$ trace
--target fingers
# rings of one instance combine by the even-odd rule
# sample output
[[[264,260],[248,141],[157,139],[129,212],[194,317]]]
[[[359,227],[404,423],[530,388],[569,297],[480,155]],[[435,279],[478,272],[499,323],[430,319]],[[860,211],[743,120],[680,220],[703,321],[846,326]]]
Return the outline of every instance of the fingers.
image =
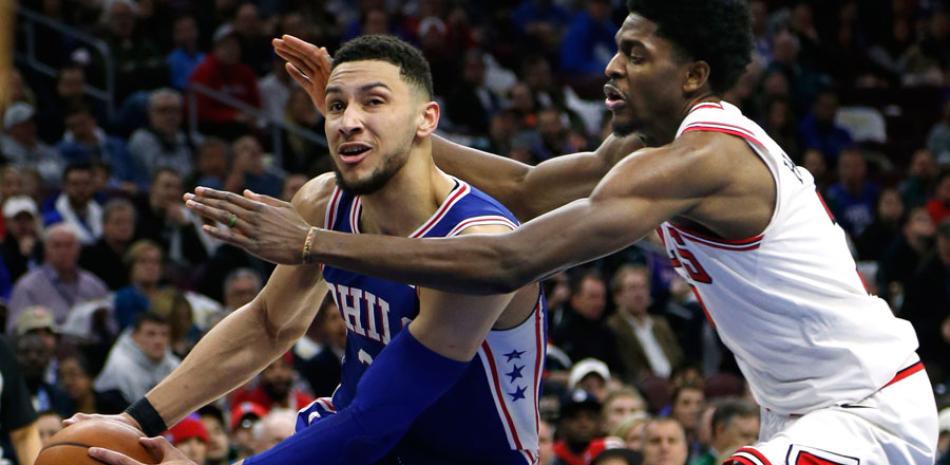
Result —
[[[140,438],[139,442],[155,459],[161,462],[166,462],[171,460],[186,459],[186,457],[182,451],[176,448],[163,436],[158,436],[149,438],[146,437]]]
[[[218,190],[206,187],[200,186],[195,189],[195,195],[200,198],[207,198],[221,200],[247,210],[255,210],[258,208],[258,204],[232,192]]]
[[[266,204],[271,206],[278,207],[292,207],[289,203],[279,199],[266,195],[256,193],[248,189],[245,189],[244,196],[258,202]]]
[[[250,212],[209,199],[193,199],[185,202],[187,207],[201,216],[206,219],[228,226],[229,229],[239,229],[246,234],[251,235],[253,231],[246,217]],[[226,206],[221,209],[221,205]]]
[[[306,51],[302,51],[298,49],[288,47],[285,42],[281,43],[278,38],[274,44],[274,50],[280,57],[295,65],[306,75],[311,76],[315,74],[319,69],[320,65],[319,60],[312,56],[308,56]]]
[[[91,447],[87,450],[87,454],[94,459],[109,465],[145,465],[121,453],[107,449],[96,447]]]
[[[250,239],[242,234],[239,233],[233,229],[221,226],[204,225],[203,230],[213,237],[227,243],[243,249],[252,253],[254,252],[253,248],[254,242]]]
[[[303,87],[308,87],[311,83],[311,79],[304,74],[291,62],[287,62],[285,65],[285,68],[290,76],[299,84]]]
[[[69,418],[63,420],[63,426],[69,426],[82,421],[88,420],[94,418],[93,415],[82,413],[77,413]]]

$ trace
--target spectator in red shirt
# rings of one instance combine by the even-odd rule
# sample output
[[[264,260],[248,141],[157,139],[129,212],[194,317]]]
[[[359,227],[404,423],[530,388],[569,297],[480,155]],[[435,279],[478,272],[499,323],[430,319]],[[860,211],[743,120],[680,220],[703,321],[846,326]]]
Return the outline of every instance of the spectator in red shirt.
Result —
[[[600,435],[601,425],[601,403],[590,393],[579,389],[571,392],[562,400],[558,431],[561,439],[554,444],[554,451],[556,458],[554,465],[587,465],[606,448],[605,439]]]
[[[950,169],[944,169],[941,173],[937,181],[933,197],[927,202],[926,207],[935,225],[940,224],[945,218],[950,217]]]
[[[296,389],[293,389],[294,375],[292,354],[288,352],[275,361],[261,372],[258,385],[252,390],[240,390],[235,394],[232,403],[236,405],[248,401],[258,404],[268,411],[276,407],[298,410],[310,404],[314,399],[310,396]]]
[[[249,66],[241,62],[241,49],[238,36],[230,25],[224,25],[218,29],[214,36],[214,46],[212,52],[199,63],[189,78],[190,84],[204,86],[215,92],[220,93],[256,108],[260,108],[260,97],[255,73]],[[200,129],[204,133],[218,136],[233,140],[242,135],[248,133],[253,123],[254,118],[239,109],[199,92],[197,96],[197,107]]]

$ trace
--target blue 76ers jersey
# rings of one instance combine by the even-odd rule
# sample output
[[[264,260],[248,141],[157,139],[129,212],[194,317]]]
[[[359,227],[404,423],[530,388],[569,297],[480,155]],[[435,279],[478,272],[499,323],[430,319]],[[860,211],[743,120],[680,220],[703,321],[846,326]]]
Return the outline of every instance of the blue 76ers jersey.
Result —
[[[538,461],[538,401],[546,336],[546,310],[543,297],[540,293],[534,312],[522,323],[511,329],[490,332],[460,381],[419,418],[394,452],[399,462],[409,465],[462,464],[531,465]],[[324,268],[323,275],[347,326],[347,343],[342,369],[342,380],[331,399],[319,399],[301,412],[298,430],[325,415],[345,408],[353,399],[360,377],[398,331],[404,329],[419,312],[419,298],[414,286],[329,267]],[[456,185],[432,217],[412,234],[411,238],[452,237],[473,226],[492,225],[518,226],[517,220],[506,208],[482,192],[457,179]],[[336,188],[328,207],[325,228],[342,232],[360,234],[361,198]]]

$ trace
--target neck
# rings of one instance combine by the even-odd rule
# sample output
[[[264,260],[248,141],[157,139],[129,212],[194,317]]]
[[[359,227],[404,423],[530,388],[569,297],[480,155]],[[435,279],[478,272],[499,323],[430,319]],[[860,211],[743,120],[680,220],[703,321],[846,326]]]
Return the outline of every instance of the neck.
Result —
[[[627,316],[639,324],[643,324],[647,320],[647,316],[645,312],[635,312],[631,310],[626,311]]]
[[[666,145],[672,143],[676,136],[677,131],[682,122],[694,106],[703,102],[720,102],[720,98],[707,91],[695,97],[688,100],[679,108],[671,107],[666,110],[662,110],[654,113],[651,117],[652,124],[642,132],[642,137],[646,140],[648,145],[655,147]]]
[[[61,280],[69,282],[74,281],[78,275],[75,268],[63,269],[53,267],[53,269]]]
[[[413,148],[406,163],[387,183],[383,188],[373,194],[362,196],[363,210],[360,227],[363,232],[399,236],[407,236],[413,232],[437,210],[454,185],[453,180],[436,167],[431,156],[431,143],[427,140],[418,146]]]
[[[73,209],[75,213],[81,215],[85,215],[88,202],[86,201],[79,201],[75,199],[69,198],[68,199],[71,208]]]
[[[120,255],[121,255],[125,252],[128,241],[111,238],[105,237],[105,242],[108,247],[115,252]]]

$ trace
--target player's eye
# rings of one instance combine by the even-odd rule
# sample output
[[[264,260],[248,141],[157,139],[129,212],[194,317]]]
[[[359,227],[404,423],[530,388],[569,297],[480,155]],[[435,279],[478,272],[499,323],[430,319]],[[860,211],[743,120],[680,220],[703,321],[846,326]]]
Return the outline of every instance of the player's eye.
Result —
[[[335,112],[342,111],[343,109],[343,104],[338,101],[334,101],[329,103],[327,107],[328,111]]]
[[[368,101],[368,105],[371,106],[378,106],[383,104],[384,102],[382,99],[378,98],[373,98]]]

